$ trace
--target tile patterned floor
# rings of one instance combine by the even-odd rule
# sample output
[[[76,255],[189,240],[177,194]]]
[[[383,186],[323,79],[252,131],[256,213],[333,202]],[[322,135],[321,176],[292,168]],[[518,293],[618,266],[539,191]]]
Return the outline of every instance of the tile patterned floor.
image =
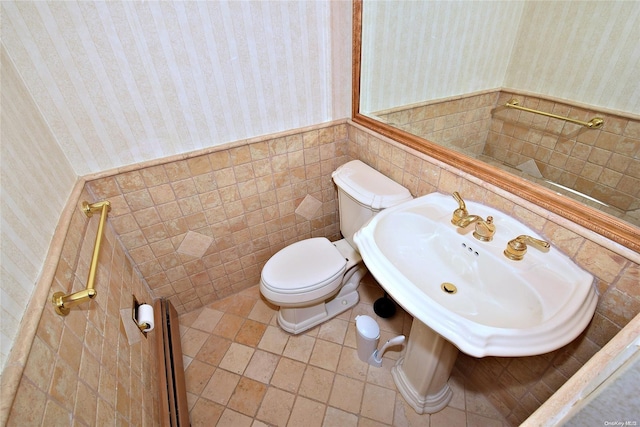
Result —
[[[400,355],[401,346],[385,353],[382,368],[373,367],[358,360],[356,346],[355,317],[361,313],[375,317],[381,328],[381,342],[399,334],[408,335],[412,318],[400,309],[392,319],[381,319],[373,313],[372,303],[384,293],[371,276],[367,274],[359,288],[361,300],[358,305],[339,316],[296,337],[283,331],[277,325],[275,308],[263,300],[256,286],[205,307],[180,316],[180,322],[190,414],[192,426],[307,426],[348,426],[479,426],[496,427],[508,425],[497,411],[482,396],[465,389],[465,379],[454,370],[450,382],[454,396],[448,407],[433,415],[417,415],[397,391],[391,376],[391,368]]]

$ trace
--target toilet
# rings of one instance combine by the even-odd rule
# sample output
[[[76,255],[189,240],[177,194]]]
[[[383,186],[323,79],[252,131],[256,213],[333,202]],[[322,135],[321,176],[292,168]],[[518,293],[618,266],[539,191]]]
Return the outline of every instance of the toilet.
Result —
[[[332,175],[338,190],[338,204],[340,227],[343,239],[334,243],[323,237],[311,238],[294,243],[280,250],[267,261],[261,273],[260,291],[266,300],[279,307],[277,319],[281,328],[289,333],[298,334],[332,318],[354,306],[359,301],[358,286],[367,271],[353,241],[354,234],[371,218],[381,210],[412,199],[410,191],[357,159],[340,166]]]

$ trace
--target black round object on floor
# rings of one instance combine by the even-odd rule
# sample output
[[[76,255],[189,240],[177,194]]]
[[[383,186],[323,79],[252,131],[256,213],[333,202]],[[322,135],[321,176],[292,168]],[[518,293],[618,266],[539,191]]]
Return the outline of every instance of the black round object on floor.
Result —
[[[388,297],[385,292],[385,295],[374,302],[373,308],[375,313],[379,316],[383,318],[387,318],[391,317],[395,314],[396,310],[396,306],[393,300]]]

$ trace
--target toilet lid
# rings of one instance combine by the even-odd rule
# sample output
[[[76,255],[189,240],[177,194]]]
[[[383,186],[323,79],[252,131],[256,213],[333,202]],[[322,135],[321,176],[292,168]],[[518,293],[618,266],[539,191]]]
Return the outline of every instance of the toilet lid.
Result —
[[[315,290],[335,280],[336,276],[343,274],[346,267],[346,260],[335,246],[328,239],[322,237],[308,239],[291,244],[278,252],[268,260],[262,271],[262,278],[265,285],[277,292],[284,293],[294,293]]]

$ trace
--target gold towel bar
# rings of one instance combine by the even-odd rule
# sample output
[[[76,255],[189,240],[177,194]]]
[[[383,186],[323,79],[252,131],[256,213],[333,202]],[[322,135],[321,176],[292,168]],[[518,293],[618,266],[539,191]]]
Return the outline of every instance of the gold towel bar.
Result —
[[[94,284],[98,262],[98,260],[103,233],[104,226],[107,218],[107,214],[110,210],[110,202],[106,201],[98,202],[91,204],[85,201],[82,206],[82,210],[88,217],[92,216],[94,212],[100,211],[101,214],[88,277],[86,289],[81,291],[66,295],[62,292],[54,292],[52,299],[56,312],[60,315],[65,316],[70,313],[70,308],[83,302],[94,298],[97,294],[94,288]]]
[[[571,122],[592,129],[597,129],[603,126],[604,121],[602,118],[596,117],[592,118],[589,122],[585,122],[580,120],[570,118],[553,114],[520,106],[518,100],[512,99],[504,105],[506,108],[512,108],[533,113]]]

